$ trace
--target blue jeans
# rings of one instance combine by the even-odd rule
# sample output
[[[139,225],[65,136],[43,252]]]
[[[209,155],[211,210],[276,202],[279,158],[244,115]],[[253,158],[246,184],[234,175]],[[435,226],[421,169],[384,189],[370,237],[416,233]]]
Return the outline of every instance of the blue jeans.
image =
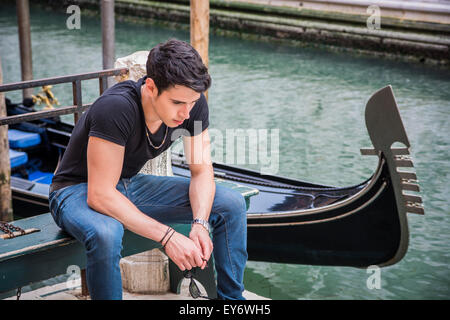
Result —
[[[49,201],[51,213],[57,225],[82,243],[85,247],[87,256],[86,277],[88,288],[92,299],[122,299],[122,283],[119,262],[121,255],[124,227],[120,222],[111,217],[91,209],[87,204],[87,183],[82,183],[63,188],[52,192],[49,196]],[[209,220],[212,227],[213,253],[217,275],[218,297],[222,299],[242,299],[244,270],[247,259],[247,241],[246,206],[244,197],[238,192],[229,188],[217,185],[215,196]],[[178,223],[191,223],[193,216],[189,199],[190,178],[158,176],[138,174],[130,179],[120,179],[116,188],[130,200],[136,207],[149,216],[165,224]]]

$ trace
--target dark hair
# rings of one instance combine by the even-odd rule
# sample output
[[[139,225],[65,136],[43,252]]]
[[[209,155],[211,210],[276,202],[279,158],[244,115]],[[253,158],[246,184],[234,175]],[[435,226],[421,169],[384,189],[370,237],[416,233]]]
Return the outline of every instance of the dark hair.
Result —
[[[211,86],[211,79],[207,69],[197,51],[189,43],[175,39],[171,39],[154,47],[149,53],[146,65],[147,76],[154,81],[158,90],[158,95],[171,86],[178,85],[186,86],[199,93],[206,91]]]

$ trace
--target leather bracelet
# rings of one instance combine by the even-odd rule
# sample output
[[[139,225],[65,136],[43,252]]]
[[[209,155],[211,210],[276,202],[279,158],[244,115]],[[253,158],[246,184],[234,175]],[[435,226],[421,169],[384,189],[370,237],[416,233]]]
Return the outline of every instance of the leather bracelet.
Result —
[[[174,234],[175,233],[177,232],[173,229],[172,228],[173,231],[165,243],[164,242],[163,249],[165,249],[165,247],[171,238]]]
[[[165,235],[163,237],[159,242],[159,243],[163,244],[164,239],[166,238],[170,231],[170,230],[174,230],[169,226],[167,230],[166,231]]]

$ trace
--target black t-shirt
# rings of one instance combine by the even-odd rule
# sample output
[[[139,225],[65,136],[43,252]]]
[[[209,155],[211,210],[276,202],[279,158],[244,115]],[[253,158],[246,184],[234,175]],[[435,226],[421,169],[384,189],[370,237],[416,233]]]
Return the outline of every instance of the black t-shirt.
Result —
[[[148,160],[156,157],[164,151],[168,149],[175,140],[183,135],[192,136],[204,131],[209,126],[209,114],[207,102],[205,96],[201,93],[201,98],[194,106],[190,112],[190,117],[179,126],[175,128],[167,127],[163,122],[156,133],[152,134],[148,131],[150,139],[154,146],[158,146],[162,143],[167,129],[167,136],[163,145],[158,149],[153,148],[148,142],[146,132],[147,128],[141,102],[141,87],[147,77],[143,77],[136,82],[130,80],[119,83],[104,92],[80,118],[73,130],[69,143],[52,181],[51,192],[68,185],[87,182],[87,147],[89,136],[95,136],[115,143],[125,147],[125,152],[121,178],[129,178],[137,174]]]

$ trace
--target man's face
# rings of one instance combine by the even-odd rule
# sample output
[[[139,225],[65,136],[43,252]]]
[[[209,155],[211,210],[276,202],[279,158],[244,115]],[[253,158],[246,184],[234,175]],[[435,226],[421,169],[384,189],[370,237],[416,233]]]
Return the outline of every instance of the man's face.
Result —
[[[153,101],[153,108],[155,112],[164,123],[169,127],[176,127],[182,124],[185,120],[189,118],[189,114],[195,103],[199,100],[201,95],[197,92],[187,87],[179,85],[175,85],[174,87],[170,87],[162,92],[160,95],[153,96],[152,103]]]

